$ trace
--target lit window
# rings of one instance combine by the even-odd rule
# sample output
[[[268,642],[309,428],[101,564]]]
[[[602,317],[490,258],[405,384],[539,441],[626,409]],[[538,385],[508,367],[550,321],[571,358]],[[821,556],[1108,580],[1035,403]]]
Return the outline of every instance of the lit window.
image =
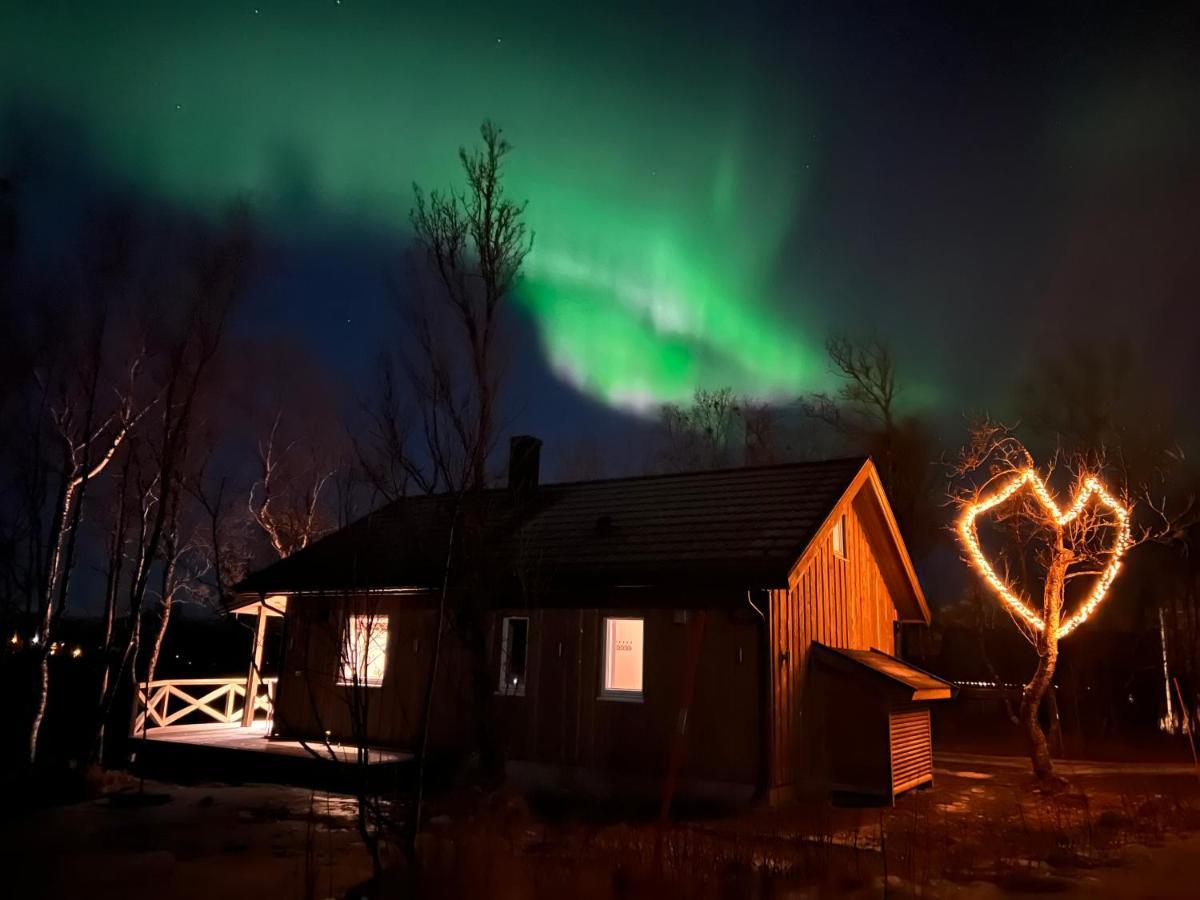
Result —
[[[385,674],[388,637],[388,617],[384,615],[353,615],[348,618],[343,643],[339,679],[339,684],[358,684],[368,686],[381,686]]]
[[[508,617],[503,619],[501,648],[499,692],[507,695],[524,696],[525,692],[528,651],[529,619],[524,617]]]
[[[840,515],[834,524],[832,531],[832,547],[834,555],[839,558],[843,559],[847,559],[846,540],[846,519],[845,515]]]
[[[644,620],[640,618],[604,618],[603,696],[615,699],[641,699],[643,688],[643,666]]]

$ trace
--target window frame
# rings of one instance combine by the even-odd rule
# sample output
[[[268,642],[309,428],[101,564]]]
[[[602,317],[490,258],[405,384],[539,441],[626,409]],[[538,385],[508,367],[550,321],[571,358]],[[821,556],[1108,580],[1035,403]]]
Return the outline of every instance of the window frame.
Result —
[[[843,561],[848,560],[847,517],[845,513],[841,513],[834,522],[830,535],[831,541],[831,549],[834,557]]]
[[[389,668],[388,657],[390,646],[390,619],[388,613],[349,613],[344,616],[339,649],[337,685],[343,687],[381,688],[386,680]],[[376,629],[382,627],[384,637],[380,655],[382,659],[382,670],[377,680],[365,676],[371,660],[370,656],[371,634],[368,630],[366,640],[368,657],[362,661],[364,672],[357,678],[352,667],[353,660],[347,658],[346,649],[351,637],[351,627],[357,629],[356,620],[369,620],[369,629]]]
[[[601,617],[600,651],[600,683],[599,700],[633,703],[643,703],[645,696],[645,626],[646,620],[645,616],[616,615],[606,615]],[[641,624],[641,656],[639,673],[641,686],[639,690],[609,688],[609,623],[615,621],[635,621]]]
[[[531,634],[531,627],[530,616],[503,616],[501,626],[501,642],[499,666],[499,680],[496,693],[502,696],[525,697],[528,680],[530,638]],[[508,671],[510,634],[509,623],[515,621],[525,621],[525,627],[526,652],[525,659],[525,670],[518,685],[514,686],[510,684]]]

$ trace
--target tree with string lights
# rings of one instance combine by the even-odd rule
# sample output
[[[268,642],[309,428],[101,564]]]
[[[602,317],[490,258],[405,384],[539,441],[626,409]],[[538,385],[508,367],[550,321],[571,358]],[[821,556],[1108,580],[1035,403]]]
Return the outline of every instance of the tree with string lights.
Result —
[[[1035,775],[1044,783],[1056,780],[1048,744],[1039,721],[1039,710],[1056,671],[1060,641],[1081,626],[1104,601],[1129,549],[1138,541],[1131,530],[1132,506],[1124,489],[1114,492],[1100,479],[1106,468],[1102,453],[1058,455],[1040,472],[1026,446],[1007,428],[985,421],[975,426],[952,471],[958,485],[951,498],[960,513],[955,526],[966,560],[984,580],[1037,652],[1038,661],[1033,675],[1023,689],[1018,718],[1025,735]],[[1007,540],[996,567],[984,549],[979,536],[980,524],[988,521]],[[1068,475],[1072,485],[1069,504],[1061,507],[1047,484],[1060,472]],[[1041,570],[1041,601],[1036,606],[1029,597],[1030,571]],[[1081,578],[1083,597],[1067,609],[1068,596],[1079,593],[1070,589]],[[1014,568],[1021,577],[1018,587],[1009,573]]]

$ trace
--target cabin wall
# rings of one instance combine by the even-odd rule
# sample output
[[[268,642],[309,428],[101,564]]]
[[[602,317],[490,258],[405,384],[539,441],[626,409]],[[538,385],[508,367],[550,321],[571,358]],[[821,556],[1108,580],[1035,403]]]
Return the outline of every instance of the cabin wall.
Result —
[[[788,589],[771,590],[769,606],[771,658],[771,789],[788,789],[820,773],[816,771],[820,726],[814,724],[805,740],[806,690],[810,645],[814,640],[838,648],[894,651],[895,605],[884,580],[878,555],[887,544],[882,535],[871,534],[872,526],[863,520],[852,501],[844,501],[812,544],[807,558],[790,576]],[[832,545],[832,524],[841,513],[846,516],[846,559],[836,557]],[[820,722],[814,708],[808,719]]]
[[[350,687],[338,685],[340,644],[345,614],[387,615],[389,627],[386,670],[381,686],[361,688],[370,743],[377,746],[411,748],[417,736],[432,661],[437,611],[428,599],[400,596],[380,596],[368,598],[300,598],[288,604],[286,644],[277,689],[273,730],[281,737],[321,740],[327,731],[331,739],[349,743],[355,741]],[[468,657],[463,647],[451,636],[443,641],[435,716],[431,724],[430,743],[434,749],[454,749],[466,745],[470,718],[460,712],[470,702]]]
[[[666,771],[678,723],[685,683],[687,653],[692,625],[682,621],[682,610],[622,606],[614,608],[513,610],[497,614],[493,652],[499,661],[501,620],[506,614],[530,617],[528,680],[525,696],[497,696],[495,708],[509,760],[558,769],[567,787],[573,772],[588,770],[657,784]],[[760,621],[744,606],[740,609],[711,609],[707,612],[687,730],[682,780],[754,786],[760,781],[762,751]],[[601,698],[602,623],[605,616],[641,617],[644,621],[643,697],[640,702]]]
[[[512,609],[489,616],[490,666],[497,689],[490,709],[508,760],[557,770],[567,781],[581,769],[639,779],[656,786],[667,768],[682,699],[690,627],[675,608],[616,607]],[[684,780],[754,786],[762,779],[764,695],[761,658],[762,626],[739,592],[732,592],[727,606],[707,611],[681,776]],[[337,686],[337,644],[344,610],[365,611],[360,604],[313,599],[289,603],[287,646],[277,694],[274,730],[281,736],[320,739],[327,729],[333,739],[353,740],[347,688]],[[432,651],[436,609],[418,607],[412,598],[386,597],[372,601],[377,614],[389,615],[388,663],[382,686],[367,689],[369,733],[373,745],[410,748],[416,737]],[[639,702],[601,698],[602,620],[608,615],[644,618],[643,699]],[[444,640],[432,741],[436,750],[472,750],[469,657],[455,639]],[[526,695],[504,696],[499,691],[501,624],[506,614],[530,618]]]

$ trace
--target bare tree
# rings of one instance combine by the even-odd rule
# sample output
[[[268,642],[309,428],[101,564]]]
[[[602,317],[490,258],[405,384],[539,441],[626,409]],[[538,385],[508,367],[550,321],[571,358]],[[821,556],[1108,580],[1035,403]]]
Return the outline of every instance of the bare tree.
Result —
[[[299,452],[295,441],[284,441],[279,431],[284,411],[278,408],[267,437],[259,442],[257,450],[258,478],[251,486],[247,503],[250,516],[267,537],[275,554],[282,559],[305,547],[329,528],[328,523],[322,515],[322,499],[327,486],[336,473],[334,463],[320,459],[313,442],[306,442],[305,453]]]
[[[951,472],[959,486],[951,498],[961,512],[957,527],[967,561],[976,568],[1004,603],[1014,622],[1038,652],[1038,664],[1023,691],[1018,717],[1025,735],[1035,775],[1043,781],[1052,781],[1054,773],[1046,738],[1039,721],[1039,712],[1057,667],[1060,640],[1082,623],[1098,605],[1118,571],[1123,554],[1147,534],[1133,535],[1129,521],[1131,504],[1125,487],[1111,493],[1099,480],[1106,467],[1102,447],[1089,455],[1060,453],[1040,474],[1029,451],[1008,428],[984,421],[976,425]],[[1028,583],[1014,588],[982,551],[975,517],[983,510],[1009,539],[1002,555],[1006,568],[1027,571],[1034,564],[1043,572],[1040,603],[1035,607],[1027,600]],[[1065,509],[1056,504],[1045,487],[1057,469],[1069,474],[1073,500]],[[1081,578],[1093,587],[1072,613],[1066,608],[1070,585]]]
[[[106,412],[101,404],[107,405],[102,397],[108,320],[102,311],[92,325],[82,377],[77,381],[68,375],[47,377],[37,372],[39,417],[45,421],[58,445],[58,465],[53,467],[58,486],[49,515],[49,530],[44,543],[49,550],[38,586],[37,628],[31,640],[37,647],[38,676],[35,685],[35,705],[30,727],[29,760],[34,762],[49,695],[49,660],[55,626],[66,607],[81,521],[89,486],[112,462],[128,435],[149,407],[137,404],[135,389],[145,362],[140,355],[128,366],[127,381],[117,392],[115,405]]]
[[[499,318],[534,239],[523,221],[526,205],[506,198],[503,181],[503,163],[512,148],[497,125],[485,121],[480,130],[482,146],[475,150],[460,149],[459,157],[467,188],[427,193],[414,184],[416,201],[411,216],[413,230],[440,285],[439,300],[454,322],[465,352],[468,374],[465,386],[455,376],[455,354],[429,315],[417,321],[418,361],[413,368],[432,465],[449,488],[481,489],[487,483],[487,460],[494,447],[499,368],[497,340]],[[464,475],[461,485],[449,460],[458,459]]]
[[[1143,592],[1157,599],[1159,615],[1147,608],[1141,627],[1158,633],[1158,640],[1165,643],[1171,677],[1178,677],[1194,700],[1200,689],[1200,526],[1200,508],[1196,500],[1200,487],[1195,468],[1174,435],[1188,432],[1190,422],[1174,418],[1167,394],[1149,376],[1147,364],[1126,340],[1117,339],[1099,342],[1075,341],[1038,352],[1014,390],[1013,404],[1024,426],[1044,443],[1058,446],[1073,455],[1101,446],[1119,466],[1132,490],[1140,499],[1145,521],[1152,523],[1150,539],[1160,547],[1155,563],[1138,573]],[[1164,688],[1174,689],[1166,676]]]
[[[696,389],[692,403],[687,406],[668,404],[663,407],[660,418],[664,433],[664,445],[660,454],[660,466],[669,471],[689,471],[719,468],[729,466],[733,457],[735,437],[739,427],[739,401],[729,387],[716,390]]]
[[[183,550],[181,526],[186,483],[194,454],[198,415],[224,340],[228,318],[247,281],[251,251],[250,225],[243,210],[236,210],[220,232],[189,233],[181,255],[160,284],[178,301],[165,314],[157,304],[147,309],[146,332],[153,336],[156,350],[151,359],[157,399],[154,417],[146,419],[135,446],[130,447],[129,491],[134,503],[129,536],[122,541],[128,573],[124,589],[128,626],[122,640],[112,650],[105,663],[115,672],[125,671],[135,684],[139,680],[138,663],[147,598],[158,601],[159,617],[148,664],[155,667],[173,605],[190,569],[179,564]],[[105,673],[106,689],[101,702],[101,722],[114,703],[121,679]],[[159,591],[151,590],[152,579],[158,574]]]
[[[878,338],[857,342],[845,336],[831,336],[825,344],[834,375],[842,382],[836,394],[819,393],[802,399],[801,406],[810,417],[825,424],[854,451],[872,456],[911,551],[919,557],[933,538],[935,438],[927,422],[916,414],[902,412],[898,402],[901,394],[895,357],[889,345]]]
[[[392,501],[413,488],[427,494],[443,493],[448,530],[441,588],[434,626],[434,647],[418,726],[415,788],[405,826],[388,818],[380,797],[365,785],[359,793],[360,832],[377,871],[386,854],[381,842],[399,837],[410,860],[421,821],[422,792],[439,681],[443,639],[453,633],[471,660],[472,717],[484,772],[496,767],[498,744],[489,727],[493,683],[488,665],[486,572],[474,571],[484,557],[486,515],[476,499],[488,481],[488,462],[497,438],[497,413],[503,370],[500,339],[505,308],[533,239],[524,222],[525,204],[508,199],[503,186],[503,164],[511,148],[498,127],[486,121],[480,131],[482,142],[478,149],[458,151],[466,186],[427,193],[417,186],[410,220],[434,286],[431,298],[407,318],[409,343],[401,352],[402,368],[387,357],[381,362],[376,399],[367,410],[367,435],[354,443],[363,479],[376,496]],[[360,759],[369,758],[369,691],[346,691]],[[348,647],[343,642],[336,658],[344,658]],[[407,396],[401,398],[401,372]],[[350,665],[352,687],[357,666]]]

